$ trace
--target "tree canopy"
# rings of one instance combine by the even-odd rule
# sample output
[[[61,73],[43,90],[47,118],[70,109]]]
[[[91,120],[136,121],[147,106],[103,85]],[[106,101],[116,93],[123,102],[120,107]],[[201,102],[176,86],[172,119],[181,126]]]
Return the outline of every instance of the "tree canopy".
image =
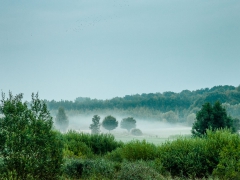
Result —
[[[221,128],[231,128],[234,133],[236,130],[234,126],[232,117],[228,116],[226,110],[221,104],[218,100],[213,106],[209,103],[204,103],[206,104],[202,105],[202,109],[196,114],[196,120],[192,128],[192,134],[198,136],[204,135],[205,134],[207,129],[210,129],[215,130]]]
[[[110,115],[106,117],[105,117],[102,123],[102,126],[106,129],[110,131],[114,129],[118,126],[118,122],[115,117],[114,117]]]
[[[96,115],[94,115],[92,119],[92,123],[89,128],[91,129],[91,133],[94,134],[99,134],[100,132],[100,116]]]
[[[63,162],[63,145],[61,140],[56,132],[52,131],[52,119],[45,103],[39,100],[37,95],[32,94],[32,101],[29,106],[26,102],[22,102],[23,95],[19,94],[14,97],[10,91],[9,98],[5,99],[5,95],[3,93],[0,108],[0,112],[3,116],[0,120],[0,156],[4,162],[0,170],[5,169],[4,172],[0,172],[3,177],[4,173],[15,172],[17,176],[17,179],[58,179],[58,177],[61,172],[61,166]]]
[[[132,117],[128,117],[123,119],[122,120],[120,123],[120,127],[123,129],[127,129],[129,133],[131,129],[136,128],[136,120]]]
[[[65,111],[63,107],[60,107],[58,110],[58,112],[55,119],[56,127],[60,130],[64,132],[67,130],[69,123],[68,117],[66,115]]]

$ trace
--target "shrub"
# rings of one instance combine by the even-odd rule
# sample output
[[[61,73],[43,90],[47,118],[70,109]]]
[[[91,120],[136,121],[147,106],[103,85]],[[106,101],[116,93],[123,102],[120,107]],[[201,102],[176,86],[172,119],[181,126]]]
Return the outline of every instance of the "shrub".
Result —
[[[190,139],[180,138],[176,140],[171,142],[169,141],[161,145],[158,149],[159,154],[159,158],[157,159],[166,171],[170,172],[174,176],[182,176],[194,178],[199,177],[205,177],[212,174],[214,170],[214,175],[221,175],[220,171],[225,174],[231,168],[232,174],[228,175],[229,177],[234,176],[239,173],[238,162],[240,158],[238,159],[240,152],[238,155],[238,145],[240,142],[239,136],[231,133],[231,130],[223,130],[214,130],[216,131],[207,130],[206,135],[204,138],[195,137]],[[234,146],[230,144],[234,144]]]
[[[131,134],[137,136],[141,136],[142,135],[142,131],[139,129],[138,129],[135,128],[131,130]]]
[[[70,142],[74,141],[75,143],[78,142],[85,143],[91,150],[94,154],[101,155],[103,155],[116,149],[116,148],[121,147],[123,143],[121,142],[116,141],[113,135],[109,134],[89,134],[79,133],[75,131],[69,131],[69,132],[63,135],[64,136],[65,142],[69,147],[74,145],[75,144]],[[71,147],[73,148],[75,147]]]
[[[118,179],[121,180],[144,180],[159,179],[163,179],[159,173],[157,171],[150,167],[145,163],[141,161],[137,162],[126,162],[122,164],[121,169],[118,175]]]
[[[68,164],[67,162],[64,169],[64,171],[65,175],[70,178],[77,178],[90,179],[88,178],[99,176],[111,179],[113,179],[115,171],[114,168],[114,163],[104,159],[98,159],[92,160],[88,159],[82,160],[84,159],[75,159],[73,160],[69,160]]]
[[[85,143],[80,141],[76,141],[73,139],[71,140],[66,143],[65,144],[64,153],[64,157],[71,158],[87,158],[87,157],[89,158],[94,156],[92,151],[90,147],[88,147]]]
[[[130,161],[143,160],[151,160],[156,158],[157,154],[157,148],[154,144],[146,142],[145,140],[141,141],[136,140],[128,143],[123,146],[120,151],[121,151],[122,157]]]
[[[122,153],[122,149],[120,148],[118,148],[114,150],[113,151],[106,154],[105,157],[107,159],[111,161],[118,162],[122,162],[123,160]]]
[[[165,143],[158,148],[159,152],[159,157],[158,161],[162,163],[163,168],[167,171],[168,171],[174,176],[196,176],[201,177],[205,176],[206,170],[205,147],[204,140],[199,138],[188,139],[184,138],[180,138],[176,140],[171,142],[169,141]]]

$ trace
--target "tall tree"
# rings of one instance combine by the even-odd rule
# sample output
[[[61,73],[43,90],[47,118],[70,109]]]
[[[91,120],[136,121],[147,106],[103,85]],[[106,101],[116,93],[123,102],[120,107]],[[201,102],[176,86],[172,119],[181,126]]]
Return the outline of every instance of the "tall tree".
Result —
[[[89,128],[91,129],[91,133],[94,134],[99,134],[100,132],[100,116],[96,115],[94,115],[92,119],[92,123]]]
[[[195,124],[194,122],[192,129],[192,134],[196,136],[200,136],[205,134],[207,129],[210,129],[215,130],[219,128],[231,128],[234,133],[236,130],[234,126],[232,117],[228,116],[225,108],[221,105],[219,101],[217,101],[213,106],[209,103],[204,103],[206,104],[202,105],[202,109],[198,112],[197,112]]]
[[[102,125],[105,129],[109,130],[109,132],[114,129],[118,126],[118,122],[115,117],[114,117],[110,115],[106,117],[105,117],[102,123]]]
[[[123,129],[127,129],[129,133],[131,129],[136,128],[136,120],[132,117],[128,117],[123,119],[122,120],[120,123],[120,127]]]
[[[60,107],[58,110],[58,112],[55,119],[56,127],[63,132],[65,132],[67,130],[69,123],[68,117],[66,115],[65,111],[63,107]]]
[[[0,111],[4,116],[0,120],[0,157],[2,158],[3,162],[2,168],[6,169],[6,174],[0,174],[5,179],[9,179],[8,174],[10,172],[16,173],[17,179],[59,179],[59,175],[61,172],[61,166],[63,162],[63,144],[57,132],[52,131],[52,119],[45,103],[39,100],[37,95],[32,94],[32,101],[29,108],[27,103],[22,101],[23,95],[19,94],[14,97],[10,91],[9,98],[5,99],[5,95],[3,93],[0,107]]]

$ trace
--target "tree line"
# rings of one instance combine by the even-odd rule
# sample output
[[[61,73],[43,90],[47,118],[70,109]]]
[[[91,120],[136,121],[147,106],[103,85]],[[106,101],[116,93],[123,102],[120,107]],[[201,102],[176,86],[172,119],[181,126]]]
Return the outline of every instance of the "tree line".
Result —
[[[130,110],[142,108],[142,109],[155,110],[159,111],[163,113],[170,111],[177,112],[180,118],[184,117],[188,111],[188,114],[193,113],[195,108],[201,108],[201,105],[205,103],[205,102],[214,103],[219,100],[222,103],[227,103],[231,105],[235,105],[240,103],[240,86],[237,87],[226,85],[223,86],[215,86],[212,88],[207,88],[194,91],[184,90],[182,92],[178,93],[171,92],[142,94],[131,95],[127,95],[123,97],[116,97],[109,100],[102,100],[87,98],[79,97],[74,100],[76,101],[69,101],[65,100],[59,101],[52,100],[52,101],[45,100],[47,105],[50,110],[56,110],[60,107],[64,107],[66,111],[67,110],[80,110],[89,111],[98,110],[111,109]]]

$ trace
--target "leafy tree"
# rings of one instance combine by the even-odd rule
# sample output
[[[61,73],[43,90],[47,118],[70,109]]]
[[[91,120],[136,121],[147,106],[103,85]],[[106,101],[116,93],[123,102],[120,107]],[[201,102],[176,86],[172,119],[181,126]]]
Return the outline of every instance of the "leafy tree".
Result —
[[[196,120],[192,128],[192,134],[198,136],[204,135],[205,134],[207,129],[211,129],[214,130],[221,128],[231,128],[234,133],[236,130],[233,124],[233,120],[232,117],[228,116],[225,108],[223,107],[222,106],[218,100],[213,106],[209,103],[205,103],[202,107],[202,109],[198,112],[196,116]]]
[[[2,177],[8,180],[12,173],[16,174],[16,179],[59,179],[59,175],[61,174],[61,166],[63,162],[63,144],[59,134],[56,132],[52,131],[52,119],[45,103],[38,99],[38,94],[32,94],[32,102],[29,104],[22,102],[23,95],[21,94],[14,96],[9,91],[9,98],[5,99],[5,95],[3,93],[0,107],[0,111],[4,116],[0,120],[0,157],[2,158],[3,162],[1,170],[5,172],[0,172]]]
[[[105,129],[109,130],[110,133],[110,129],[111,130],[115,129],[118,125],[118,121],[116,121],[116,118],[110,115],[106,117],[105,117],[102,123],[102,125]]]
[[[91,129],[91,133],[94,134],[99,134],[100,132],[100,116],[96,115],[94,115],[92,119],[92,123],[89,128]]]
[[[68,117],[66,116],[65,111],[63,107],[60,107],[58,110],[58,112],[55,119],[56,127],[62,131],[65,132],[67,130],[69,123]]]
[[[122,119],[122,121],[120,123],[120,127],[123,129],[127,129],[129,133],[132,128],[136,128],[136,121],[133,117],[129,117],[127,118]]]
[[[176,123],[178,120],[178,116],[176,115],[177,114],[172,111],[169,111],[163,114],[163,118],[167,120],[167,122],[172,123]]]

